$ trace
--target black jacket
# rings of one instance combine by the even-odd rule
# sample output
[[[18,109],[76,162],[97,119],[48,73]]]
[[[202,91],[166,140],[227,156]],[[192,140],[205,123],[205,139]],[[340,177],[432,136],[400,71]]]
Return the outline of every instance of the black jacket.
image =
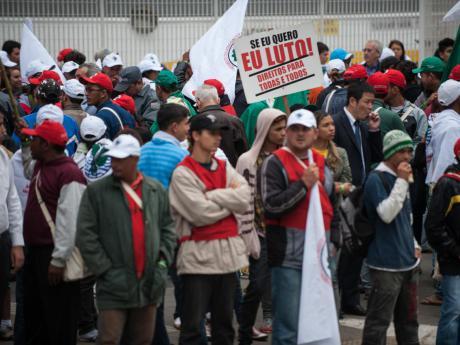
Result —
[[[241,80],[236,80],[235,89],[235,98],[233,104],[234,107],[238,117],[240,117],[247,108],[249,106],[247,102],[242,82]]]
[[[342,108],[342,111],[334,115],[333,118],[336,128],[334,140],[337,146],[344,148],[346,150],[349,160],[352,173],[352,184],[359,187],[363,182],[362,169],[362,162],[360,150],[356,141],[354,131],[344,110]],[[360,130],[366,174],[368,174],[371,169],[371,165],[379,162],[383,159],[382,146],[382,140],[380,131],[374,132],[369,132],[367,124],[360,122]]]
[[[198,114],[212,114],[216,116],[224,118],[225,120],[229,122],[230,128],[227,130],[223,131],[222,136],[220,147],[223,151],[227,157],[231,165],[235,167],[238,159],[241,154],[247,151],[248,148],[247,141],[243,125],[241,121],[238,117],[233,116],[227,113],[218,105],[213,105],[204,108]]]
[[[441,274],[452,275],[460,275],[460,228],[459,224],[460,218],[460,162],[450,167],[445,171],[458,175],[458,180],[452,177],[443,176],[438,181],[434,189],[431,201],[429,206],[425,224],[426,233],[429,243],[436,251],[440,268]]]

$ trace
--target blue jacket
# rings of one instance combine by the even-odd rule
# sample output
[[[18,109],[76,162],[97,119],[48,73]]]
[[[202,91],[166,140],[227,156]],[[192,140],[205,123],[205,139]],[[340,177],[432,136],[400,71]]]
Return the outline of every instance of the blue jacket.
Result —
[[[187,151],[178,145],[179,142],[174,143],[173,139],[169,140],[165,136],[169,134],[160,131],[156,133],[155,137],[141,148],[141,153],[138,165],[138,169],[145,175],[159,181],[166,190],[168,187],[174,170],[179,163],[188,155]],[[164,133],[164,136],[157,137],[159,133]]]
[[[116,117],[111,111],[103,108],[109,108],[114,110],[118,115],[123,125],[131,128],[135,128],[135,122],[133,116],[128,112],[110,100],[109,100],[99,105],[97,113],[95,115],[103,120],[107,127],[106,137],[107,137],[111,140],[113,140],[119,131],[123,129],[121,128],[119,120]]]
[[[79,128],[77,122],[72,118],[70,116],[64,115],[63,125],[66,131],[69,140],[66,147],[66,150],[69,157],[72,157],[76,150],[77,146],[81,139],[80,137]],[[28,115],[23,117],[29,128],[34,128],[36,125],[36,121],[38,110],[37,111]],[[14,133],[12,138],[19,146],[21,142],[18,136]]]
[[[382,171],[387,186],[385,186],[380,176],[374,171],[370,173],[364,187],[364,204],[371,223],[375,228],[375,238],[371,243],[368,251],[367,262],[370,267],[376,269],[402,271],[409,270],[416,266],[414,238],[411,222],[411,206],[409,198],[406,195],[401,209],[394,219],[389,223],[384,222],[377,212],[377,208],[381,202],[388,198],[391,191],[395,185],[397,178],[394,174],[388,172],[388,168],[382,168],[383,162],[376,169]]]

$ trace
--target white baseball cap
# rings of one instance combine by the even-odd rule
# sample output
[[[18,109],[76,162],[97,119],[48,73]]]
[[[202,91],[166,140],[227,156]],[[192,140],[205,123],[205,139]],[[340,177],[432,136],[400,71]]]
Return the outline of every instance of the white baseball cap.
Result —
[[[79,99],[84,99],[85,95],[85,86],[76,79],[71,79],[64,82],[63,90],[66,95],[72,98]]]
[[[44,64],[39,60],[32,60],[28,65],[25,72],[26,77],[29,78],[35,75],[36,74],[41,73],[45,70],[48,70],[49,68],[50,67]]]
[[[441,84],[438,90],[438,101],[441,105],[445,106],[449,106],[451,104],[460,97],[460,82],[456,81],[452,79],[450,79]]]
[[[153,62],[153,63],[157,65],[161,65],[160,60],[156,54],[152,53],[149,53],[144,56],[143,60],[149,60]]]
[[[131,156],[140,156],[140,143],[136,138],[131,135],[125,134],[121,134],[114,140],[112,144],[109,148],[109,151],[105,154],[108,156],[121,159],[127,158]]]
[[[386,58],[391,56],[395,56],[395,54],[391,48],[386,47],[384,48],[383,48],[382,52],[379,58],[379,61],[383,61]]]
[[[311,111],[304,109],[298,109],[290,114],[287,123],[287,128],[291,127],[290,126],[298,124],[308,128],[316,128],[317,126],[316,120],[314,115]]]
[[[82,121],[80,127],[80,133],[82,138],[88,141],[95,141],[100,139],[106,132],[107,128],[104,122],[100,117],[88,115]]]
[[[161,64],[153,62],[153,61],[148,59],[141,61],[138,65],[139,70],[140,68],[141,73],[143,73],[147,71],[160,71],[164,68],[161,65]]]
[[[65,63],[64,63],[62,67],[62,72],[65,73],[69,73],[79,68],[79,64],[73,61],[69,61]]]
[[[116,53],[110,53],[103,59],[102,64],[103,67],[112,67],[120,65],[123,66],[123,63],[121,57]]]
[[[326,65],[326,70],[328,74],[333,70],[335,69],[340,73],[346,72],[345,71],[345,66],[344,62],[340,59],[332,59],[334,60],[330,60]]]
[[[36,125],[38,126],[42,124],[45,120],[48,120],[56,122],[63,124],[64,119],[64,115],[62,109],[57,106],[52,104],[49,104],[42,106],[38,111],[36,119]]]
[[[17,64],[10,60],[8,56],[7,52],[6,52],[2,50],[0,52],[0,57],[2,62],[5,67],[13,67],[17,65]]]

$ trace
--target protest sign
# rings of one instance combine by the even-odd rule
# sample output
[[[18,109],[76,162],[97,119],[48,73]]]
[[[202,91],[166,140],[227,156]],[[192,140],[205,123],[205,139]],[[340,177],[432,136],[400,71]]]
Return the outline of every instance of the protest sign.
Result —
[[[314,28],[312,23],[306,22],[289,28],[267,31],[239,38],[235,43],[235,47],[240,74],[248,103],[264,100],[268,98],[277,97],[317,87],[322,85],[323,77]]]

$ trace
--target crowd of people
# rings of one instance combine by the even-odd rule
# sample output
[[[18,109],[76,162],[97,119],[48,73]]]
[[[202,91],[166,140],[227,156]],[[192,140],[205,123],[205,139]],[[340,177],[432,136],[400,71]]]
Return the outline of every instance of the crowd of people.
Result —
[[[378,40],[369,40],[363,47],[364,62],[352,65],[353,54],[342,48],[331,50],[322,42],[317,43],[324,76],[323,86],[248,105],[239,74],[236,79],[234,101],[226,93],[225,86],[218,79],[206,79],[190,99],[180,91],[193,73],[187,52],[171,71],[166,68],[155,54],[147,54],[137,66],[126,66],[119,54],[105,49],[95,54],[93,62],[75,48],[61,49],[54,67],[35,59],[26,66],[19,65],[20,43],[8,40],[2,46],[1,60],[6,72],[0,76],[0,338],[14,340],[14,344],[76,344],[79,340],[103,344],[170,345],[164,313],[166,280],[171,279],[174,287],[175,307],[173,324],[180,332],[179,345],[233,344],[236,338],[240,345],[271,339],[274,345],[297,345],[305,234],[312,187],[318,185],[338,320],[349,315],[366,316],[362,339],[364,345],[384,344],[389,326],[393,320],[398,344],[418,344],[417,293],[422,250],[433,252],[433,274],[437,289],[422,302],[442,306],[437,335],[437,345],[460,343],[460,233],[457,226],[460,215],[460,64],[448,72],[445,67],[455,42],[448,38],[441,40],[435,54],[422,60],[419,66],[407,56],[403,42],[393,39],[386,48]],[[12,279],[16,281],[14,329],[10,311]],[[240,277],[248,266],[248,286],[243,290]],[[264,324],[255,325],[260,306]],[[365,238],[360,230],[365,227],[373,230]]]

